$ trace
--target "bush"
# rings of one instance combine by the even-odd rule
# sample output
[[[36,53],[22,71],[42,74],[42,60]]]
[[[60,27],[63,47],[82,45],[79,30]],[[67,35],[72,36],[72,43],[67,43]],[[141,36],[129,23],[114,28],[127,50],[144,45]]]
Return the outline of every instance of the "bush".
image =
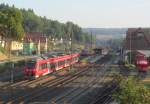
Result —
[[[119,87],[120,89],[114,93],[114,97],[119,104],[150,104],[150,92],[146,87],[145,88],[143,84],[139,83],[140,82],[136,79],[138,78],[132,77],[125,78],[123,77],[119,77],[118,79]]]
[[[20,60],[22,61],[19,61],[15,63],[15,67],[20,67],[25,65],[25,61],[24,60]]]
[[[12,62],[7,62],[5,63],[0,65],[0,72],[3,72],[7,70],[11,69]]]
[[[129,68],[127,69],[132,69],[132,70],[136,68],[137,67],[133,64],[125,64],[125,67]]]
[[[0,52],[5,53],[5,49],[0,46]]]

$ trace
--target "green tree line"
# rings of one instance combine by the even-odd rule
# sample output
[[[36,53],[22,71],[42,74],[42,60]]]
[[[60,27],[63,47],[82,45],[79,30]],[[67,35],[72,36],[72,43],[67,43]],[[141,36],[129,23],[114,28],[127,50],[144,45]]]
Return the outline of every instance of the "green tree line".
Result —
[[[1,6],[0,4],[0,35],[3,39],[4,37],[5,44],[6,44],[5,46],[5,50],[6,48],[7,52],[10,52],[11,48],[11,43],[13,40],[20,41],[21,41],[21,38],[22,40],[24,34],[24,30],[22,25],[23,21],[23,17],[21,11],[18,9],[14,7],[10,7],[7,5],[2,4]],[[7,45],[6,43],[7,42]]]
[[[27,9],[29,10],[23,9],[19,9],[13,6],[11,6],[4,4],[0,4],[0,33],[6,35],[6,33],[8,38],[8,36],[13,39],[19,38],[17,40],[22,38],[22,35],[20,35],[24,32],[22,31],[27,32],[40,32],[47,35],[48,36],[52,38],[56,38],[61,39],[59,38],[67,39],[67,40],[71,38],[76,42],[87,43],[89,43],[91,39],[89,34],[83,32],[81,27],[78,26],[78,25],[71,22],[64,23],[60,23],[59,21],[49,19],[45,17],[43,17],[36,15],[32,9]],[[12,32],[18,32],[13,34],[12,33],[8,33],[12,28],[17,29]]]

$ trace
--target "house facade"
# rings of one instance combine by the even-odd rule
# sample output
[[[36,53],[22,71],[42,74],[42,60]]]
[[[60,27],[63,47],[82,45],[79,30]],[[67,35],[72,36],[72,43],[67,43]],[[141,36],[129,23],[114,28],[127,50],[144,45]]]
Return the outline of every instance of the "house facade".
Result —
[[[16,41],[12,41],[11,45],[11,49],[12,53],[19,54],[20,51],[20,54],[23,50],[23,43],[21,42]]]
[[[149,57],[150,55],[150,28],[129,28],[126,33],[126,37],[124,43],[123,49],[123,53],[124,59],[127,59],[127,54],[130,52],[137,52],[142,54],[146,56],[147,57]]]
[[[27,32],[29,33],[25,33],[23,45],[23,52],[26,56],[27,55],[39,54],[47,52],[47,38],[44,34],[37,32]]]

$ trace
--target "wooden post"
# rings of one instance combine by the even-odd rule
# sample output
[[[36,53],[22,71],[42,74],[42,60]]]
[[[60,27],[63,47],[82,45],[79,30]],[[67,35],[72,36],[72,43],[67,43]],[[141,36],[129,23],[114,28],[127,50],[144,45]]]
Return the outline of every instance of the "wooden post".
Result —
[[[37,51],[38,49],[38,55],[40,55],[40,38],[37,45],[38,45],[37,49],[38,47]]]

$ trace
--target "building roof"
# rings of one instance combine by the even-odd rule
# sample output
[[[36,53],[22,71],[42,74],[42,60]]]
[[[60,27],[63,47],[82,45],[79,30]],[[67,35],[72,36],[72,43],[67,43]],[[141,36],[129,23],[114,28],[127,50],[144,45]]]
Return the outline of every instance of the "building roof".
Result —
[[[150,50],[150,28],[129,28],[126,33],[126,38],[124,44],[125,42],[124,47],[125,49],[130,50]]]
[[[28,42],[26,43],[30,42],[37,43],[39,42],[39,39],[41,43],[45,43],[46,41],[46,35],[45,37],[42,33],[38,32],[26,32],[24,38],[24,42]]]

